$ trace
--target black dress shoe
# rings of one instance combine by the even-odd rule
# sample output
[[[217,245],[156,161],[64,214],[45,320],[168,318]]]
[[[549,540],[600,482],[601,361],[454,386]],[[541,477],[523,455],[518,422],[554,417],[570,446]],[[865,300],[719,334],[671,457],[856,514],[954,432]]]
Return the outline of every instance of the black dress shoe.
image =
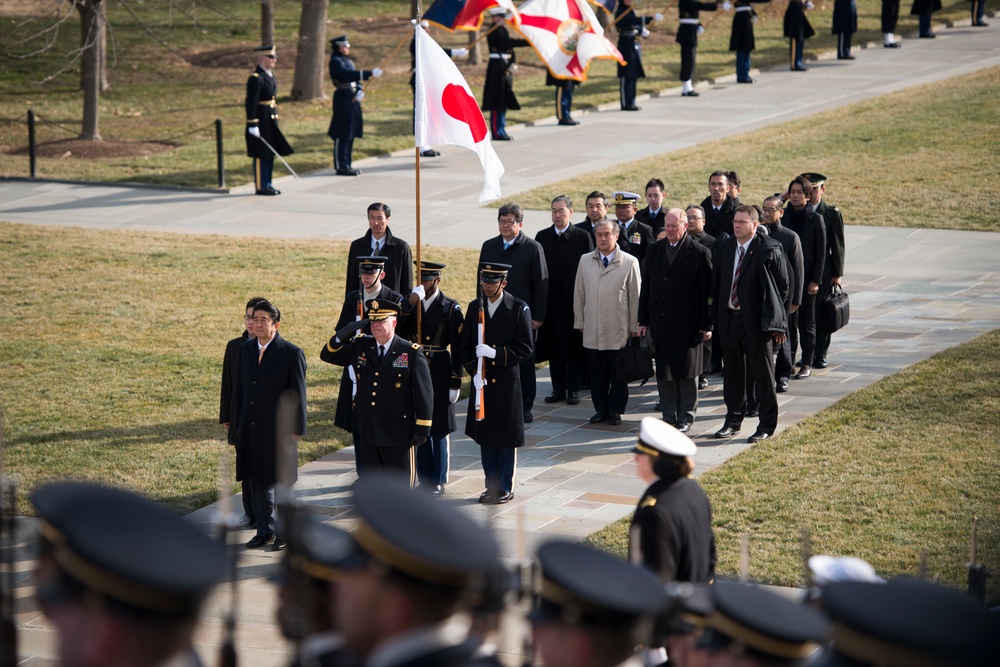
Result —
[[[803,65],[801,66],[797,66],[792,68],[792,71],[807,71],[810,69],[809,68]]]
[[[932,39],[936,38],[936,34],[934,33],[928,33],[926,34],[921,34],[920,33],[919,38]]]
[[[703,390],[709,388],[709,381],[707,376],[700,376],[698,383],[698,388]]]
[[[751,84],[756,83],[756,79],[752,78],[747,78],[749,79],[739,79],[738,78],[737,83],[742,84]]]
[[[361,174],[361,170],[351,169],[337,169],[336,172],[337,175],[348,176],[357,176]]]
[[[568,405],[576,405],[580,403],[579,395],[577,391],[568,391],[567,394],[566,401]]]
[[[482,504],[495,504],[498,496],[499,492],[495,490],[487,489],[480,496],[478,501]]]
[[[287,545],[286,541],[284,539],[276,537],[273,543],[272,547],[272,551],[282,551],[286,549]]]
[[[580,124],[579,122],[571,118],[565,119],[560,119],[558,124],[562,126],[575,126]]]
[[[894,42],[889,44],[883,44],[884,48],[902,48],[902,44],[898,42]]]
[[[811,369],[809,365],[803,364],[800,369],[798,373],[794,376],[796,380],[797,379],[805,379],[811,376]]]
[[[682,92],[682,96],[695,97],[699,96],[700,94],[695,90],[690,90],[692,91]]]
[[[547,396],[543,399],[545,403],[555,403],[566,399],[565,393],[554,393]]]
[[[431,158],[440,156],[440,152],[432,149],[428,149],[421,151],[420,156],[426,158]]]
[[[281,195],[280,191],[270,186],[266,188],[261,190],[257,190],[255,194],[265,196],[270,196]]]
[[[973,27],[985,27],[989,26],[989,23],[980,20],[972,24]]]
[[[274,541],[275,537],[273,533],[267,536],[256,535],[246,543],[246,547],[250,549],[263,547],[265,545]]]
[[[511,141],[515,138],[514,137],[510,135],[505,134],[503,135],[499,135],[493,138],[494,141]]]
[[[686,433],[690,431],[692,427],[692,423],[685,423],[677,426],[677,430],[681,433]]]
[[[640,111],[642,107],[635,105],[628,107],[622,107],[623,112],[624,111]]]
[[[784,377],[777,379],[776,386],[776,393],[784,393],[788,391],[789,385],[789,379]]]
[[[431,485],[430,490],[432,497],[441,497],[444,492],[444,485],[440,484],[434,484],[436,485]]]
[[[607,421],[608,417],[607,413],[596,413],[590,417],[589,422],[593,424],[602,423],[600,422]]]
[[[659,401],[657,401],[654,406],[654,411],[658,411],[657,412],[661,411],[661,402]]]
[[[820,358],[814,362],[813,367],[820,369],[824,369],[828,367],[828,361],[824,358]]]
[[[746,417],[755,418],[759,416],[759,410],[756,408],[751,408],[746,410],[744,413]]]
[[[621,415],[613,413],[609,417],[608,423],[612,426],[619,426],[622,422]]]
[[[748,438],[748,443],[756,443],[769,438],[771,434],[764,432],[756,432]]]
[[[495,504],[505,504],[511,501],[514,496],[513,492],[508,491],[504,491],[499,494],[495,499]]]
[[[852,55],[848,55],[846,56],[838,56],[838,60],[854,60],[857,58],[856,57]]]
[[[738,434],[740,429],[737,427],[735,428],[727,425],[715,433],[715,438],[728,438]]]
[[[533,416],[531,410],[525,410],[523,413],[523,421],[526,425],[533,422]]]

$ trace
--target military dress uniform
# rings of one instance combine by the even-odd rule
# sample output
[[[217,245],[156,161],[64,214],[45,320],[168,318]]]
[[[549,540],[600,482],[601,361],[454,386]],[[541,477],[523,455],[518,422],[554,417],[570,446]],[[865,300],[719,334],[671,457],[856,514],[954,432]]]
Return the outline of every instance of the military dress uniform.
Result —
[[[620,83],[620,102],[621,110],[636,111],[641,109],[635,104],[637,80],[645,77],[641,54],[641,46],[637,38],[641,38],[646,24],[652,18],[636,16],[632,6],[624,5],[620,0],[615,12],[615,22],[619,35],[617,47],[627,64],[617,64],[617,73]]]
[[[579,121],[574,120],[571,115],[572,101],[575,88],[578,82],[572,79],[565,79],[552,76],[551,72],[547,72],[546,77],[546,85],[555,87],[555,114],[559,125],[568,126],[574,126],[579,124]]]
[[[275,77],[259,64],[247,80],[245,102],[246,128],[245,137],[248,157],[252,158],[252,168],[257,195],[276,195],[281,193],[272,187],[272,178],[274,155],[262,139],[266,141],[281,156],[291,155],[293,151],[279,128],[276,101],[277,87]],[[275,54],[274,46],[255,48],[255,54],[259,56]],[[260,130],[260,138],[253,136],[249,132],[253,126]]]
[[[363,116],[360,100],[363,96],[362,82],[374,76],[373,70],[358,70],[350,56],[339,54],[338,44],[347,43],[347,36],[343,35],[332,40],[333,51],[329,64],[329,73],[335,89],[332,104],[333,113],[327,134],[334,142],[334,166],[338,175],[358,175],[361,171],[352,169],[352,154],[354,139],[363,137]]]
[[[803,0],[790,0],[783,18],[783,35],[789,39],[790,69],[794,71],[804,71],[808,70],[803,61],[805,40],[815,35],[815,31],[812,27],[806,15],[806,6]]]
[[[698,96],[699,94],[693,89],[692,82],[695,65],[698,40],[698,31],[700,27],[699,11],[716,11],[718,5],[714,2],[698,2],[698,0],[680,0],[678,6],[679,24],[675,39],[681,48],[681,62],[679,78],[683,85],[682,96]]]
[[[841,60],[852,60],[855,58],[851,54],[851,45],[853,33],[857,32],[857,6],[855,0],[835,0],[832,21],[832,34],[837,35],[838,40],[837,47],[837,57]]]
[[[843,277],[846,251],[844,224],[842,214],[838,207],[830,205],[822,198],[820,202],[815,208],[815,212],[824,220],[827,253],[823,267],[822,278],[816,298],[817,308],[821,307],[832,288],[832,277]],[[814,354],[814,367],[824,368],[828,365],[827,357],[832,336],[817,326],[816,343]],[[816,187],[825,185],[826,176],[816,173],[802,174]]]
[[[767,2],[771,0],[737,0],[734,4],[734,11],[729,50],[736,53],[736,74],[738,83],[753,83],[756,81],[750,77],[751,64],[751,53],[755,48],[754,24],[757,15],[751,3]]]
[[[502,26],[487,34],[487,42],[490,54],[485,76],[482,109],[490,111],[490,127],[492,139],[504,141],[512,139],[506,132],[506,113],[508,109],[517,110],[521,108],[513,91],[513,68],[517,62],[514,48],[530,46],[526,40],[511,38],[507,28]]]
[[[940,0],[914,0],[909,14],[918,16],[919,34],[920,38],[934,38],[936,34],[932,32],[932,13],[941,10],[943,6]]]
[[[635,257],[643,267],[647,250],[655,241],[655,235],[651,226],[639,221],[637,215],[627,223],[622,223],[616,219],[619,229],[619,248],[625,252]],[[614,192],[609,206],[636,205],[641,197],[637,194],[628,192]]]

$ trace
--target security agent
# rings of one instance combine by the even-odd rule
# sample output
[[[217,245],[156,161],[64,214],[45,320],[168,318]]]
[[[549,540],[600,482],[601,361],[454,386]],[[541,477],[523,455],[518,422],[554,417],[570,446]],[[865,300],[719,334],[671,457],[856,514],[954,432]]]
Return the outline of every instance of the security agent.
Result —
[[[329,66],[329,73],[335,89],[333,99],[333,113],[327,134],[334,142],[334,164],[337,175],[356,176],[362,172],[352,168],[352,155],[354,139],[363,137],[363,117],[360,102],[365,96],[361,83],[367,79],[380,77],[384,71],[377,67],[370,70],[358,70],[350,56],[350,45],[347,35],[342,35],[330,40],[332,51]]]
[[[609,554],[580,544],[563,541],[552,541],[541,546],[537,553],[541,574],[541,586],[531,613],[534,647],[546,667],[608,667],[624,664],[639,664],[636,647],[649,642],[652,637],[652,620],[663,609],[666,599],[662,586],[652,574]]]
[[[481,602],[486,591],[488,575],[498,566],[499,548],[492,534],[454,507],[407,488],[404,480],[382,475],[362,479],[355,487],[354,497],[358,526],[352,534],[356,547],[353,558],[342,565],[349,573],[340,581],[334,616],[348,648],[360,655],[368,666],[397,667],[420,665],[467,665],[475,659],[480,640],[470,636],[470,610]]]
[[[279,195],[280,191],[272,187],[272,178],[274,155],[272,148],[281,156],[289,155],[294,152],[287,142],[278,125],[277,119],[276,96],[277,86],[273,71],[277,58],[275,46],[270,45],[254,48],[254,54],[258,61],[258,65],[248,78],[246,86],[245,108],[246,116],[246,132],[245,137],[248,156],[252,158],[252,164],[256,194],[270,196]]]
[[[127,491],[89,483],[59,482],[40,487],[30,496],[39,517],[39,554],[34,577],[40,609],[52,620],[59,634],[61,665],[86,667],[108,665],[154,666],[173,660],[177,664],[199,664],[191,644],[201,607],[212,586],[223,578],[228,560],[224,546],[157,503]]]

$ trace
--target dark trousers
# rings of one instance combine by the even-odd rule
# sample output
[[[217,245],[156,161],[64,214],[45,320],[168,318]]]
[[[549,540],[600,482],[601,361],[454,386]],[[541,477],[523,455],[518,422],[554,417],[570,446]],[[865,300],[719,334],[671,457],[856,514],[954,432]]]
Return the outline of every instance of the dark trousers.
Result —
[[[506,136],[506,109],[500,109],[498,110],[490,110],[490,123],[491,135],[493,139]]]
[[[590,377],[591,395],[594,406],[596,412],[602,414],[622,414],[625,410],[629,395],[627,384],[622,373],[619,350],[598,350],[588,349],[588,354],[590,369]]]
[[[584,368],[584,364],[577,360],[562,362],[550,361],[549,366],[553,394],[562,396],[568,391],[578,392],[581,388]]]
[[[274,534],[274,487],[252,480],[245,480],[250,488],[250,492],[253,509],[253,515],[256,521],[256,535],[268,538]]]
[[[816,342],[816,324],[815,317],[816,295],[802,294],[802,302],[798,310],[789,317],[788,331],[790,342],[790,351],[793,358],[797,354],[799,345],[801,345],[801,363],[809,366],[813,365]]]
[[[775,369],[775,377],[788,379],[791,374],[793,366],[794,358],[791,345],[791,336],[787,335],[789,330],[786,327],[786,339],[780,346],[776,346]],[[790,322],[793,316],[789,315]]]
[[[620,103],[622,111],[636,106],[635,102],[637,85],[637,78],[620,77]]]
[[[751,57],[751,51],[736,51],[736,74],[738,82],[745,82],[750,81]]]
[[[790,68],[793,69],[804,67],[803,59],[804,55],[804,40],[794,38],[790,38]]]
[[[253,524],[256,522],[254,513],[249,480],[244,480],[241,482],[242,496],[242,501],[245,517]]]
[[[919,32],[920,36],[927,36],[932,34],[931,23],[931,14],[929,11],[928,13],[919,15],[918,18]]]
[[[851,55],[852,33],[848,32],[838,33],[838,45],[837,49],[838,53],[838,58],[843,59],[848,57]]]
[[[813,362],[816,363],[822,360],[826,361],[831,341],[831,335],[823,330],[819,323],[819,315],[822,305],[829,294],[832,287],[830,280],[830,276],[824,275],[824,281],[815,297],[816,339]]]
[[[273,166],[274,158],[271,157],[267,158],[252,158],[252,166],[254,177],[255,186],[257,191],[266,190],[272,183]]]
[[[971,4],[971,18],[973,24],[984,22],[986,4],[986,0],[973,0]]]
[[[334,165],[337,170],[347,170],[352,169],[352,155],[354,138],[353,135],[346,139],[334,139]]]
[[[692,45],[681,45],[681,62],[679,80],[683,82],[692,79],[695,66],[696,54],[696,46]]]
[[[356,470],[356,474],[360,477],[362,465],[362,446],[360,432],[356,430],[352,430],[352,435],[354,446],[354,454]]]
[[[481,460],[485,478],[486,489],[491,491],[512,492],[515,478],[516,466],[516,448],[497,448],[481,447]]]
[[[729,329],[721,338],[724,360],[724,375],[723,396],[727,408],[726,425],[736,428],[740,428],[746,410],[748,375],[752,377],[756,385],[759,414],[758,431],[773,434],[777,426],[778,410],[774,373],[774,363],[772,353],[772,338],[756,332],[752,336],[748,334],[740,320],[743,315],[732,315]]]
[[[536,395],[536,375],[534,357],[534,350],[528,359],[519,363],[519,369],[522,398],[523,407],[524,411],[531,411]]]
[[[414,486],[416,476],[414,447],[384,447],[367,442],[362,444],[361,449],[362,453],[361,458],[362,467],[366,472],[379,470],[384,471],[397,471],[402,473],[409,479],[410,487]]]
[[[695,419],[695,411],[697,407],[697,377],[693,378],[673,379],[657,379],[657,386],[661,407],[662,419],[669,423],[679,425],[693,423]]]
[[[556,116],[558,120],[571,120],[571,112],[573,93],[575,88],[576,82],[571,80],[567,80],[555,86],[555,98]]]
[[[898,19],[899,7],[899,0],[883,0],[882,4],[881,21],[881,31],[884,33],[895,33]]]
[[[418,446],[416,452],[416,467],[418,480],[422,484],[445,485],[448,481],[450,450],[449,436],[445,436],[430,436],[426,442]]]

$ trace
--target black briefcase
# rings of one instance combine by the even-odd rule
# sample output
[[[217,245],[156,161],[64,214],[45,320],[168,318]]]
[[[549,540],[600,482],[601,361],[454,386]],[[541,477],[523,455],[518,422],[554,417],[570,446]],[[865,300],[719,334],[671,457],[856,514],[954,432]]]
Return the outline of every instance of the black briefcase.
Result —
[[[648,337],[631,337],[626,345],[620,352],[620,362],[623,374],[628,383],[639,381],[644,385],[649,378],[654,375],[653,360],[653,351]]]
[[[840,285],[834,285],[826,297],[820,305],[819,320],[820,329],[826,333],[831,334],[839,330],[848,324],[850,316],[850,308],[849,297]]]

